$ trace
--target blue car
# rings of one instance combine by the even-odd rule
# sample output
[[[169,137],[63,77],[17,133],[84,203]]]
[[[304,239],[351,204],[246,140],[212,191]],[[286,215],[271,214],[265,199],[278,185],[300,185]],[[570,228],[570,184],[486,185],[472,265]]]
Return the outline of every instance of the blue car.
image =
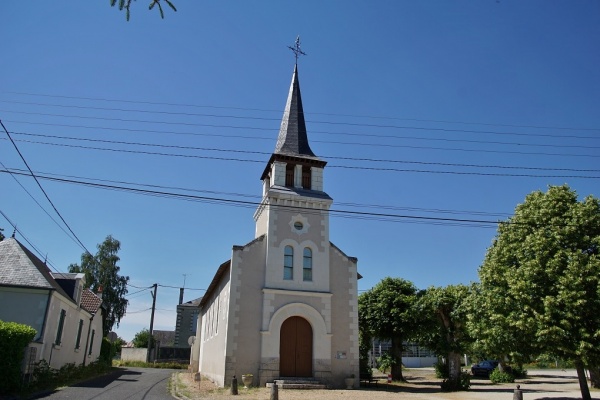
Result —
[[[488,377],[491,372],[498,366],[498,361],[490,360],[485,360],[471,366],[471,371],[472,375],[477,376],[481,376]]]

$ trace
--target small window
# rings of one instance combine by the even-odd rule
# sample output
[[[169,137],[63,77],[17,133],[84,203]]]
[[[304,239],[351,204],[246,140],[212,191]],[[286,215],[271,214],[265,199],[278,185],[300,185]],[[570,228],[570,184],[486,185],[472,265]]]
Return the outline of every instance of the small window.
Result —
[[[294,223],[294,228],[297,230],[301,230],[303,229],[303,225],[302,222],[298,221],[297,221],[295,222]]]
[[[77,335],[75,348],[78,349],[80,348],[80,345],[82,330],[84,322],[81,318],[79,321],[79,322]]]
[[[284,280],[293,280],[293,248],[290,246],[286,246],[284,250]]]
[[[287,164],[286,167],[286,175],[285,186],[288,187],[294,187],[294,185],[295,165],[291,164]]]
[[[311,249],[307,247],[308,248],[304,248],[303,255],[303,280],[306,281],[312,281],[312,251]]]
[[[56,334],[55,345],[60,345],[62,341],[62,336],[64,324],[64,322],[66,315],[66,311],[63,309],[61,309],[58,326],[57,332]]]

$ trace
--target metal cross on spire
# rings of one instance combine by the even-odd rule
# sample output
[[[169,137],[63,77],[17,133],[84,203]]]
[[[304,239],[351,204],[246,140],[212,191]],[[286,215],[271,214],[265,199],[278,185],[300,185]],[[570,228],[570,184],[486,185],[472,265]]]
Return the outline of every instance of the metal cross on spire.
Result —
[[[306,53],[301,50],[300,47],[300,38],[301,37],[297,36],[294,46],[288,46],[289,49],[292,50],[295,55],[296,63],[297,65],[298,57],[301,55],[306,55]]]

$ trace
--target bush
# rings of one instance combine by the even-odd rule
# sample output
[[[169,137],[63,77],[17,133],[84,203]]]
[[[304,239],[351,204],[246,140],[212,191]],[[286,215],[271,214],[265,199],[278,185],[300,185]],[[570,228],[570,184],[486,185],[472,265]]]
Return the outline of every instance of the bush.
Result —
[[[521,366],[514,366],[512,369],[512,373],[515,378],[522,379],[527,377],[527,373],[528,371]]]
[[[100,362],[110,366],[112,365],[112,359],[116,353],[116,349],[113,345],[108,338],[104,337],[102,340],[99,361]]]
[[[36,330],[29,326],[17,323],[0,321],[0,359],[2,363],[2,372],[0,375],[0,393],[4,394],[13,393],[19,389],[21,385],[21,365],[23,360],[25,347],[32,341],[36,334]]]
[[[446,378],[442,381],[441,386],[442,391],[446,392],[459,391],[467,391],[470,387],[470,381],[471,375],[467,372],[461,371],[459,380],[457,381],[450,380],[449,378]]]
[[[387,352],[385,352],[377,359],[378,361],[378,369],[383,372],[385,373],[389,370],[391,370],[392,366],[397,365],[398,361],[391,353]]]
[[[489,377],[491,382],[494,383],[510,383],[514,382],[515,379],[512,373],[500,371],[497,367],[490,373]]]
[[[449,371],[448,366],[445,362],[440,361],[434,364],[435,374],[436,378],[445,379],[449,378]]]

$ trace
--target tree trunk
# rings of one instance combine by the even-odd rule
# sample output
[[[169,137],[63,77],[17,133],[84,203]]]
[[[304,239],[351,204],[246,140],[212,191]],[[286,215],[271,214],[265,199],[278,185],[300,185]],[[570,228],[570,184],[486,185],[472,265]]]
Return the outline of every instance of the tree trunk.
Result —
[[[460,384],[461,370],[461,354],[451,352],[448,355],[448,359],[449,379],[454,382],[459,385]]]
[[[577,372],[579,383],[580,388],[582,396],[582,400],[591,400],[591,396],[589,388],[587,384],[587,380],[585,374],[584,363],[580,360],[576,360],[574,364],[575,364]]]
[[[594,388],[600,388],[600,367],[596,366],[590,366],[589,369],[591,386]]]
[[[392,380],[404,381],[402,373],[402,342],[401,338],[397,337],[398,338],[392,338],[391,349],[391,353],[394,358],[397,362],[396,364],[392,365],[391,370]]]

